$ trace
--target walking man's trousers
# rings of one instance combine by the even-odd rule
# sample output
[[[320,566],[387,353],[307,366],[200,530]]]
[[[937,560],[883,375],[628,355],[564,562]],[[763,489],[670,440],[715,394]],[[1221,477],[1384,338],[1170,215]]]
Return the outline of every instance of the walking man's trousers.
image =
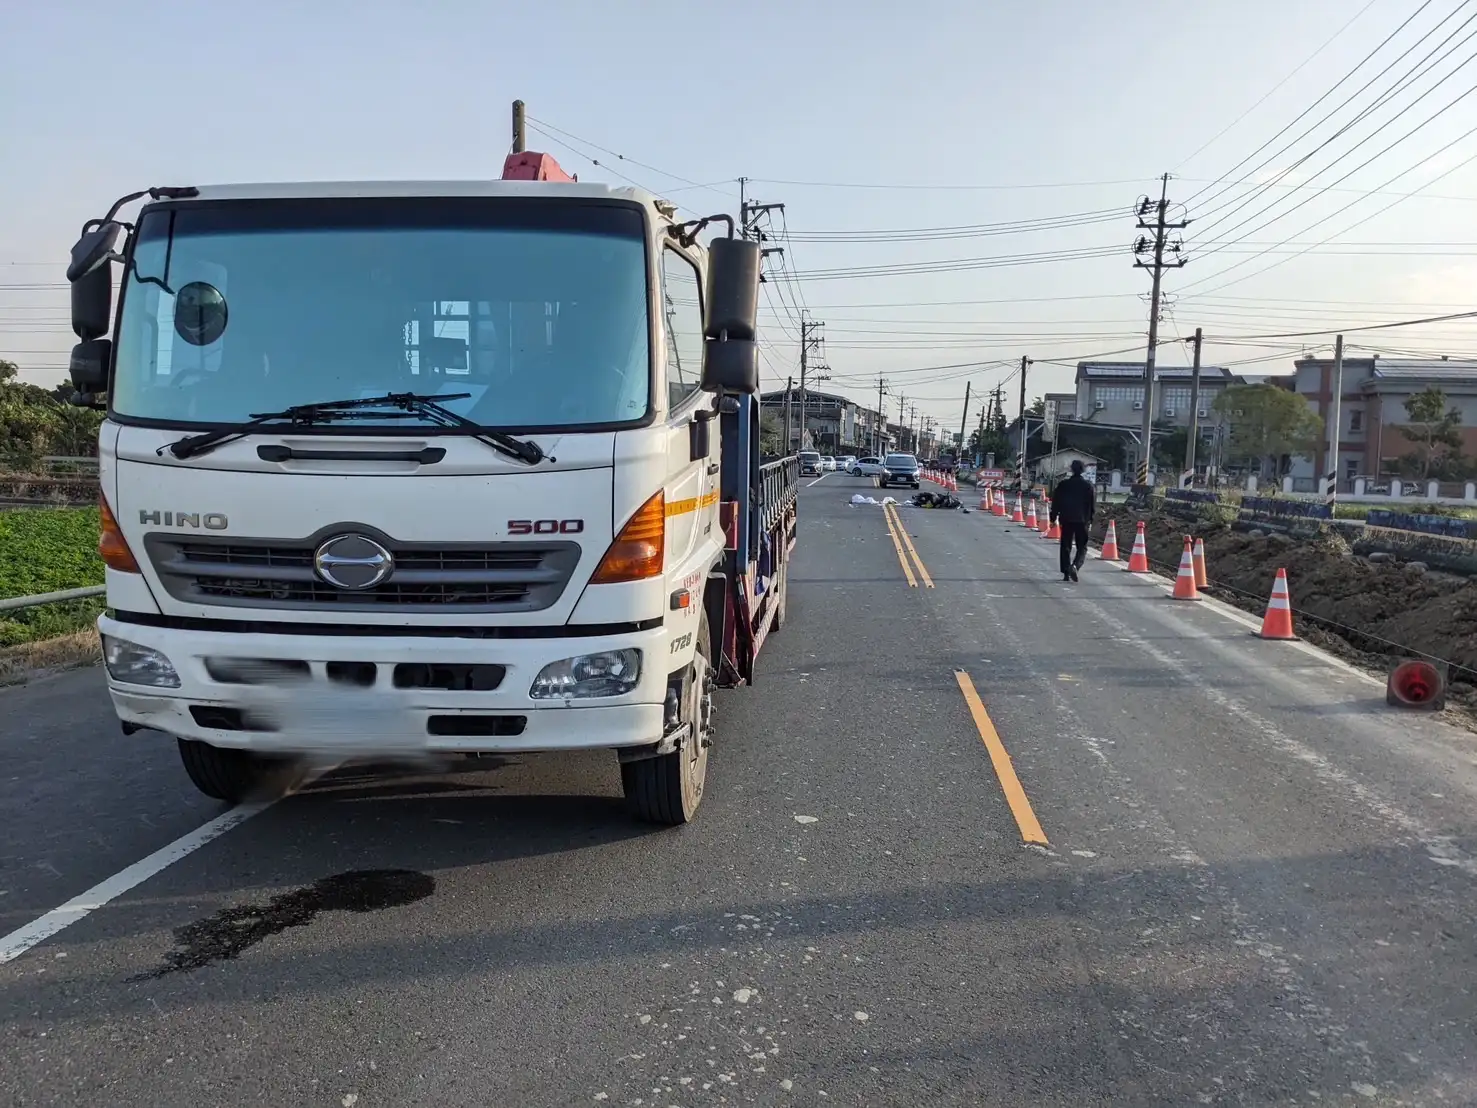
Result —
[[[1060,570],[1064,576],[1073,568],[1081,568],[1087,557],[1088,527],[1086,523],[1073,523],[1061,522],[1060,555]],[[1072,557],[1072,548],[1075,541],[1076,547],[1076,556]]]

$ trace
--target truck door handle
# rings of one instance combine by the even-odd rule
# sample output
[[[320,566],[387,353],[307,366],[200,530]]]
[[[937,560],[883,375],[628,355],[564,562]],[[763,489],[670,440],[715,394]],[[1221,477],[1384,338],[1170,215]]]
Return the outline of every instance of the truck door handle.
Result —
[[[707,467],[707,474],[711,476],[717,474],[720,469],[720,463],[710,463]]]
[[[299,449],[278,444],[264,444],[257,448],[258,457],[263,461],[280,462],[291,460],[389,461],[414,462],[423,465],[433,465],[445,458],[446,450],[440,447],[427,447],[417,450],[361,450],[339,449]]]

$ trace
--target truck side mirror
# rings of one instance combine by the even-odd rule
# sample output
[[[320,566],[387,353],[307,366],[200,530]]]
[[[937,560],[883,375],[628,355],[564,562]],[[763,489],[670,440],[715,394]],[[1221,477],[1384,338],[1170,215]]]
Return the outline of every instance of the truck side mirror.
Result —
[[[705,337],[709,339],[734,339],[750,341],[756,339],[761,259],[761,252],[759,244],[740,239],[720,238],[709,243],[706,301]]]
[[[104,336],[111,326],[112,290],[112,275],[109,263],[114,257],[113,248],[122,229],[120,224],[110,220],[84,231],[72,249],[66,278],[71,284],[71,320],[74,333],[84,342]]]
[[[761,253],[759,244],[740,239],[714,239],[709,245],[704,352],[701,388],[710,392],[755,394],[759,391],[759,359],[756,341]]]
[[[707,339],[704,344],[701,388],[708,392],[754,394],[759,391],[760,379],[758,346],[755,341],[732,339],[725,340]]]
[[[69,364],[70,379],[78,395],[73,398],[73,403],[82,406],[92,406],[97,395],[106,393],[108,384],[108,372],[112,349],[112,341],[106,338],[94,338],[78,343],[73,347]]]

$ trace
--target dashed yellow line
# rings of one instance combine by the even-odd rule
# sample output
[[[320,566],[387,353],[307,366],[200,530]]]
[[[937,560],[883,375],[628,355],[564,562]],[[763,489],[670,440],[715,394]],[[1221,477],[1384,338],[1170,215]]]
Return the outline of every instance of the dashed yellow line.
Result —
[[[910,588],[918,588],[918,582],[907,559],[899,539],[900,525],[895,525],[892,517],[890,505],[884,505],[884,518],[899,561]]]
[[[955,670],[955,677],[968,706],[980,736],[989,753],[992,763],[1008,804],[1025,842],[1045,846],[1049,844],[1023,788],[1014,770],[1012,762],[987,711],[968,673],[962,670]]]
[[[900,538],[917,567],[918,574],[927,588],[932,588],[936,586],[911,541],[894,504],[888,504],[883,507],[885,512],[889,513],[896,528],[896,533]]]

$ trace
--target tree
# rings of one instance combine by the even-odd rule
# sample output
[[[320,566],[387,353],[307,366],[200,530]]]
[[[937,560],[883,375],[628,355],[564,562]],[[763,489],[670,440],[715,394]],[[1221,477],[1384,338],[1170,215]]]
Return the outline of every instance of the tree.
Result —
[[[1044,418],[1045,414],[1045,396],[1035,398],[1027,410],[1028,416],[1039,418]]]
[[[1156,422],[1151,447],[1156,463],[1178,473],[1183,467],[1186,455],[1189,435],[1187,428]]]
[[[760,428],[760,449],[762,454],[771,455],[781,455],[787,453],[786,444],[784,444],[783,417],[772,411],[765,411],[761,413]]]
[[[1013,453],[1014,448],[1004,430],[986,429],[982,432],[977,426],[971,433],[966,451],[967,455],[979,457],[983,460],[990,453],[996,454],[996,466],[1002,465],[1005,459]]]
[[[45,455],[92,456],[96,454],[98,430],[102,417],[96,410],[75,408],[68,403],[73,390],[70,385],[49,389],[19,380],[16,364],[0,358],[0,466],[21,472],[36,471]]]
[[[1213,402],[1213,408],[1229,426],[1228,452],[1234,457],[1258,462],[1262,475],[1279,476],[1282,459],[1288,456],[1315,457],[1322,443],[1323,423],[1300,394],[1272,385],[1258,384],[1231,386],[1222,391]]]
[[[1457,463],[1461,455],[1462,440],[1459,430],[1462,420],[1460,410],[1454,407],[1448,408],[1446,397],[1440,388],[1432,386],[1407,398],[1403,403],[1410,422],[1399,430],[1417,448],[1408,459],[1422,480],[1429,480],[1434,469],[1444,469]]]

